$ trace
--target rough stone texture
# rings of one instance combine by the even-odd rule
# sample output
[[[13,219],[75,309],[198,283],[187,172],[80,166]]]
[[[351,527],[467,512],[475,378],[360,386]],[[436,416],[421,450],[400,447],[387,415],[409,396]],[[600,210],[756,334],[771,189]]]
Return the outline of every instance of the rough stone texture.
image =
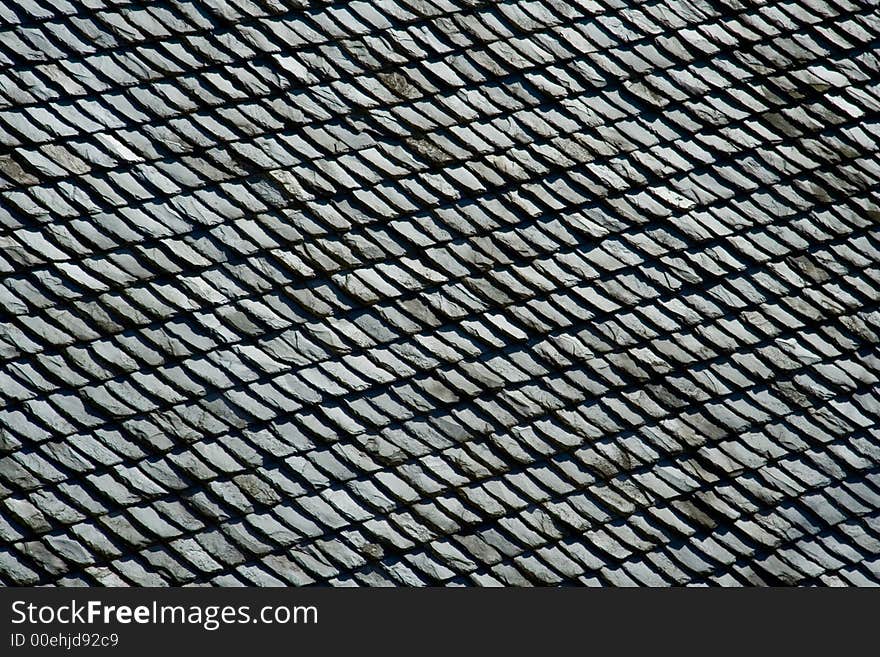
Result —
[[[874,1],[460,0],[129,2],[125,0],[0,2],[0,584],[338,584],[860,585],[880,582],[880,313],[878,2]]]

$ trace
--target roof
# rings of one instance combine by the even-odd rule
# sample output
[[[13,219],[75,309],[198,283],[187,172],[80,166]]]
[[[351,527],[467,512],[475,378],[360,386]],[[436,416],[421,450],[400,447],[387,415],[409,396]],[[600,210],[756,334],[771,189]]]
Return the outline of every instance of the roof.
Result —
[[[241,0],[131,3],[123,0],[2,0],[0,6],[0,584],[266,585],[787,584],[857,585],[880,582],[878,143],[878,16],[875,1],[363,0],[348,2]]]

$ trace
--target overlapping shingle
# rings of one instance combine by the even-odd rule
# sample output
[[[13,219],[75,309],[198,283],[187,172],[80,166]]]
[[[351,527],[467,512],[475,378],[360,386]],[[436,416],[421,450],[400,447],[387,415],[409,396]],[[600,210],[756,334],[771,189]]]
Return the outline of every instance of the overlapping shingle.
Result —
[[[801,584],[860,585],[880,582],[880,474],[878,316],[878,19],[875,2],[583,2],[575,0],[317,2],[69,3],[44,1],[0,3],[0,536],[0,582],[7,584],[508,584]]]

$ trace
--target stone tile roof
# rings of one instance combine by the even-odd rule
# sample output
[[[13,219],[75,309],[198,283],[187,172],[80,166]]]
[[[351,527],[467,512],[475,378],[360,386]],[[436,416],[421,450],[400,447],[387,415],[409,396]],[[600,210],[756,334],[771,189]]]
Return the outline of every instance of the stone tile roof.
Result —
[[[706,584],[864,584],[880,582],[880,468],[878,180],[880,19],[876,1],[529,0],[213,1],[0,0],[0,583],[6,584]]]

